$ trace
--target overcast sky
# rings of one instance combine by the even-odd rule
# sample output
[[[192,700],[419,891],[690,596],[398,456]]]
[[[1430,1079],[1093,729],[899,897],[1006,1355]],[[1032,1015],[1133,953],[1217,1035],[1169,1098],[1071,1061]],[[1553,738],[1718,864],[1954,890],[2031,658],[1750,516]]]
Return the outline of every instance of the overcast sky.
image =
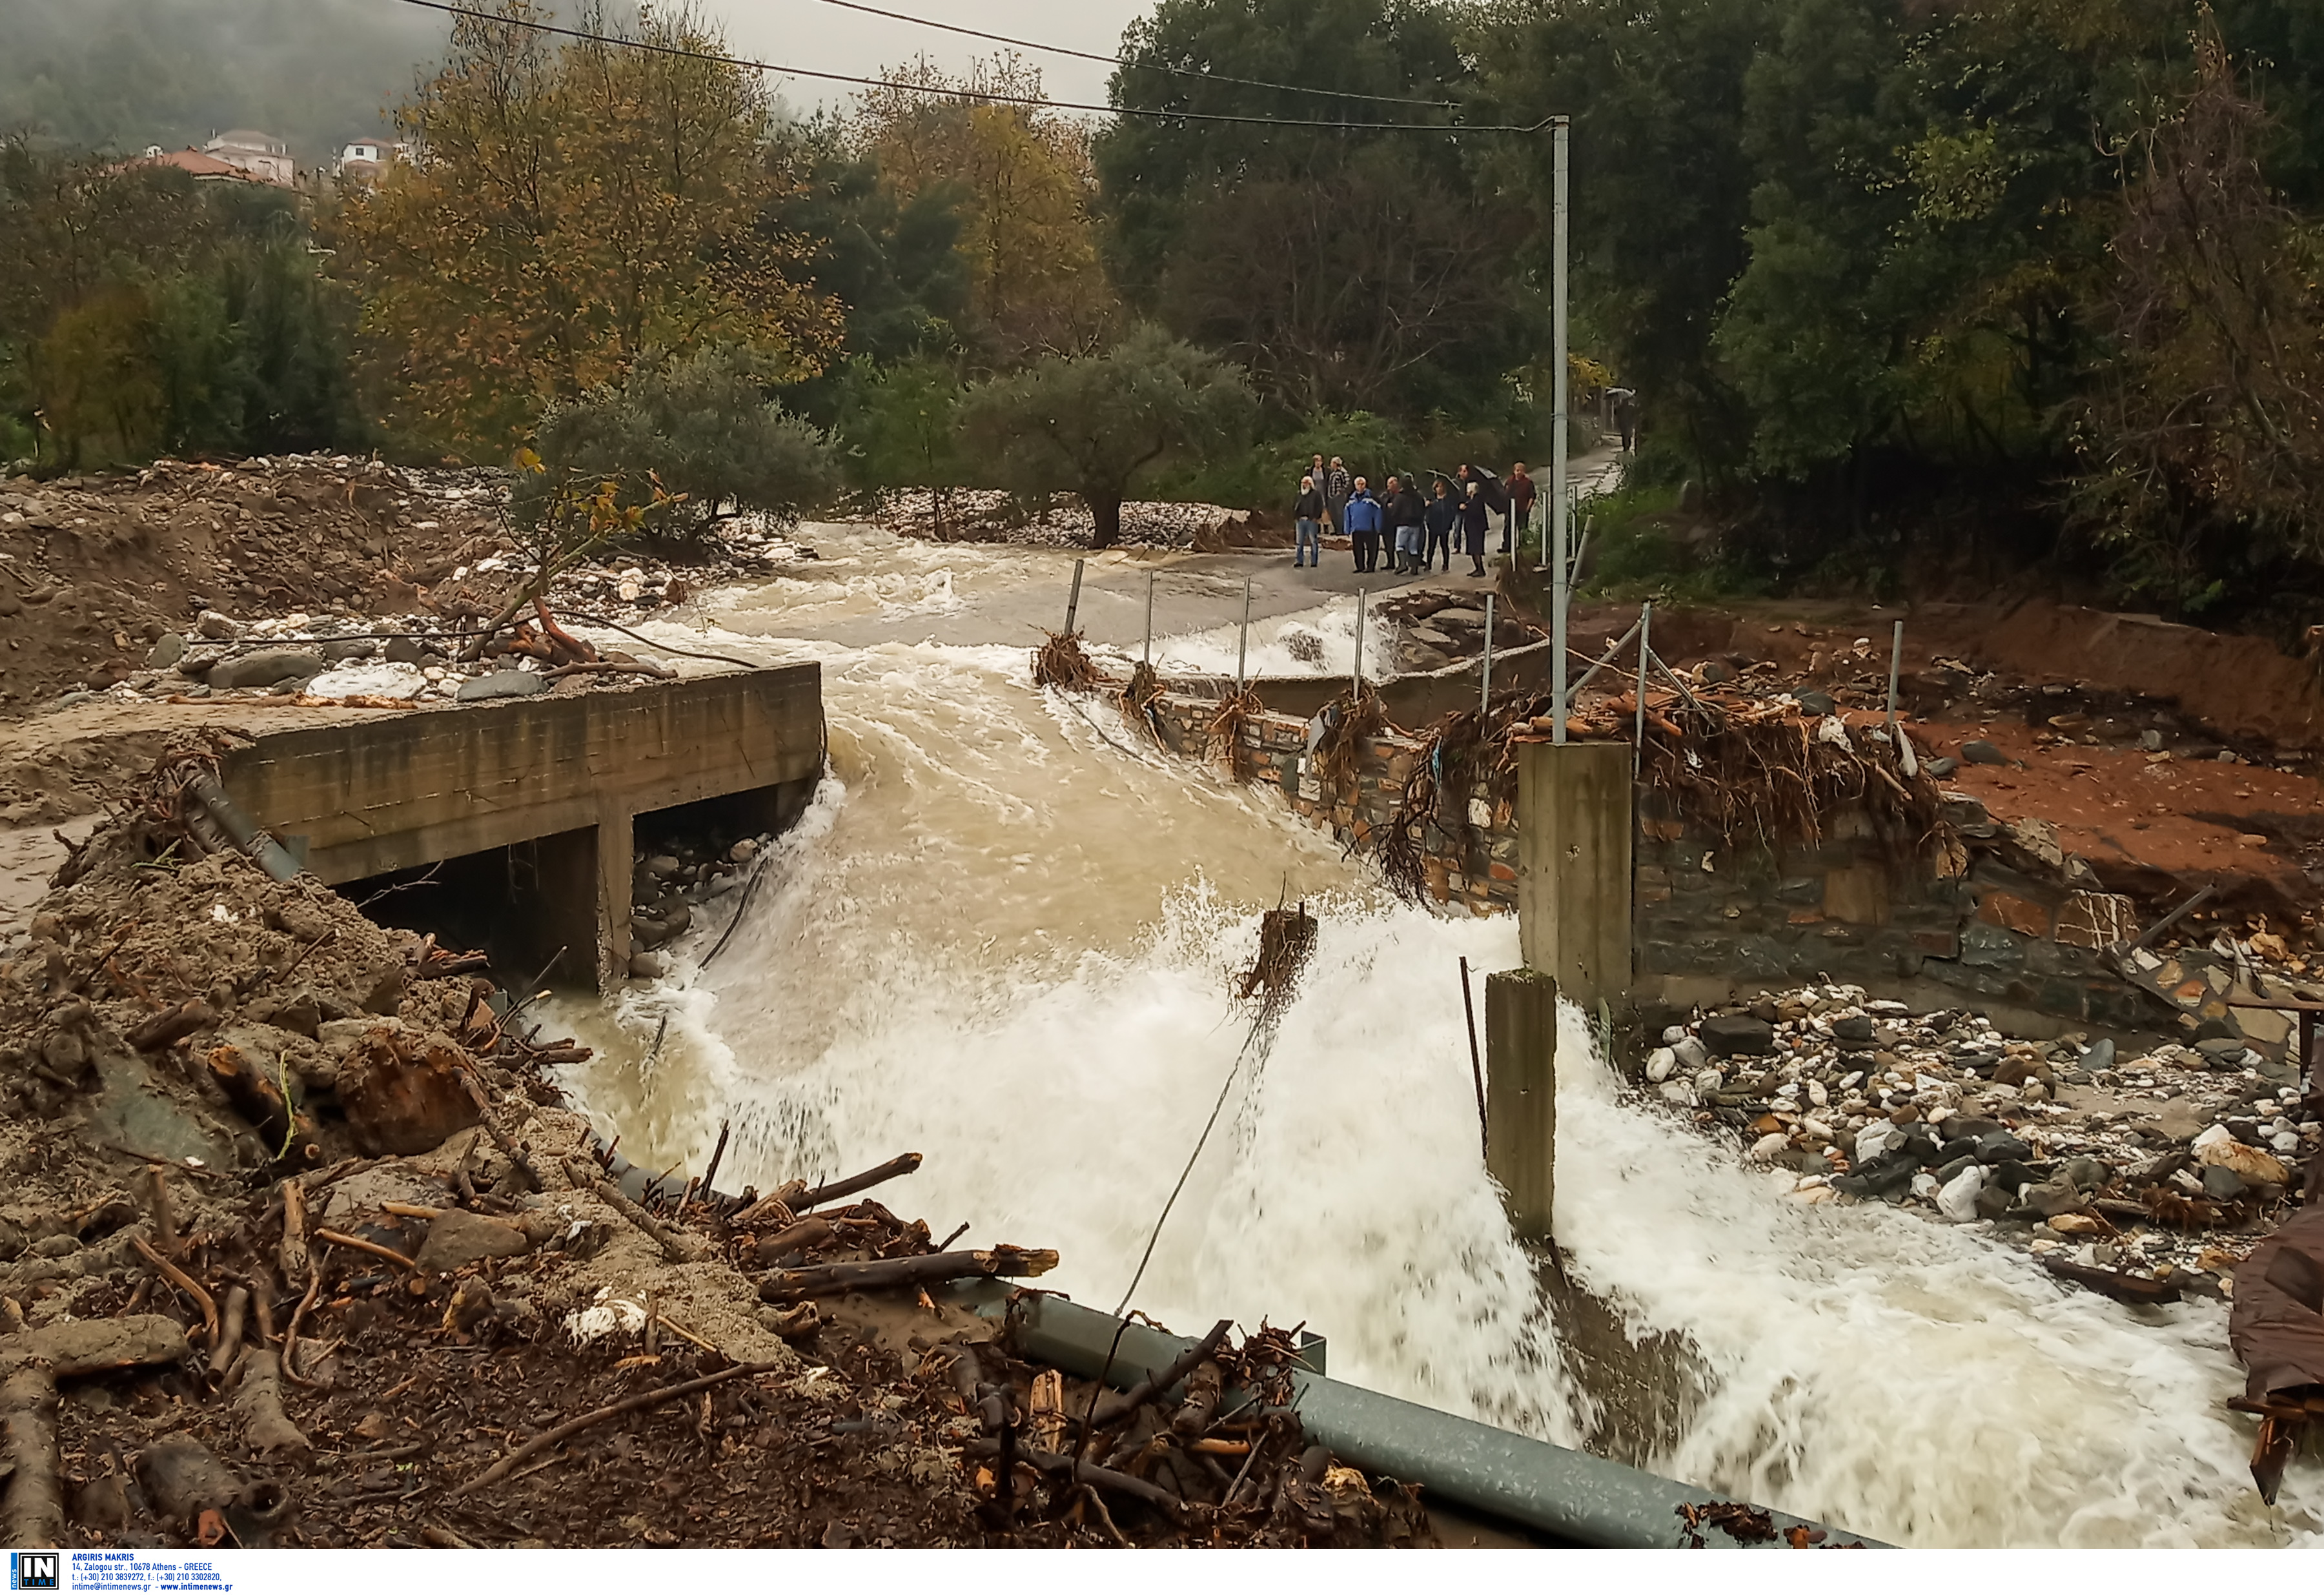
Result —
[[[707,9],[725,21],[730,44],[739,55],[832,71],[872,76],[881,65],[900,64],[921,53],[954,73],[1004,47],[955,34],[856,13],[817,0],[708,0]],[[1108,55],[1118,51],[1124,25],[1148,9],[1150,0],[866,0],[887,10]],[[1025,51],[1027,61],[1041,69],[1045,91],[1054,98],[1103,104],[1110,67],[1102,63]],[[770,87],[797,111],[844,98],[853,92],[851,87],[800,78],[770,77]]]

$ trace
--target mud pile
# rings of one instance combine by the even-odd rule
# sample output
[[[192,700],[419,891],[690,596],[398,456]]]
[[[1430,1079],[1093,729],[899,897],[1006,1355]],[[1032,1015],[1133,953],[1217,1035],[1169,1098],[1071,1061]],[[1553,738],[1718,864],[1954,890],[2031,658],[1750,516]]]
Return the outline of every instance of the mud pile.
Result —
[[[440,670],[457,651],[463,627],[498,613],[524,567],[504,523],[505,474],[482,470],[410,470],[353,456],[282,456],[218,465],[163,460],[134,475],[0,482],[0,715],[19,715],[75,692],[161,699],[198,690],[212,666],[253,650],[322,655],[319,664],[345,668],[370,661]],[[551,594],[560,606],[615,621],[682,604],[711,586],[764,576],[815,554],[775,528],[742,517],[695,545],[614,549],[566,570]],[[270,688],[298,678],[281,668],[244,685]]]
[[[209,608],[235,613],[364,613],[408,607],[417,587],[497,547],[499,490],[485,473],[413,472],[346,456],[295,456],[224,466],[163,461],[133,476],[0,481],[0,633],[7,665],[0,676],[0,713],[18,712],[70,688],[101,689],[142,672],[153,643]]]

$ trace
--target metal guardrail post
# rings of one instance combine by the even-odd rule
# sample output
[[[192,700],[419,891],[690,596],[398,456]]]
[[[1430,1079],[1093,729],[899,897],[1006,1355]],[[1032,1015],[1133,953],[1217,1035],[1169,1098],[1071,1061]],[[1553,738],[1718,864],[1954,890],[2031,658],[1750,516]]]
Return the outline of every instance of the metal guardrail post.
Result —
[[[1901,619],[1894,624],[1891,667],[1889,674],[1886,702],[1886,728],[1892,739],[1895,736],[1901,664],[1901,654],[1904,622]]]
[[[1638,624],[1639,651],[1633,765],[1634,779],[1642,763],[1644,731],[1646,713],[1646,697],[1651,653],[1649,642],[1652,604],[1650,600],[1643,605]]]
[[[1252,596],[1251,583],[1247,579],[1245,585],[1244,603],[1239,635],[1238,659],[1236,669],[1236,689],[1239,696],[1243,691],[1246,680],[1248,633]]]

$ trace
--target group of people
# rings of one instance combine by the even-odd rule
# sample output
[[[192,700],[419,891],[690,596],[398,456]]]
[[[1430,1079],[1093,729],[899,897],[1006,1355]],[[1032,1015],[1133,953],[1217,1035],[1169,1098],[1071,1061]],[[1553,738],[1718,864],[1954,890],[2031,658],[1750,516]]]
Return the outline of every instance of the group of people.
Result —
[[[1494,520],[1501,521],[1500,552],[1508,553],[1529,527],[1538,491],[1523,461],[1516,464],[1506,480],[1464,462],[1452,477],[1433,473],[1430,490],[1424,497],[1414,476],[1389,475],[1377,496],[1364,476],[1351,475],[1338,456],[1328,462],[1318,453],[1302,480],[1295,508],[1295,566],[1320,566],[1323,539],[1328,530],[1349,536],[1358,573],[1377,572],[1385,552],[1397,575],[1417,575],[1441,565],[1448,573],[1456,547],[1472,559],[1471,576],[1484,577],[1486,546]]]

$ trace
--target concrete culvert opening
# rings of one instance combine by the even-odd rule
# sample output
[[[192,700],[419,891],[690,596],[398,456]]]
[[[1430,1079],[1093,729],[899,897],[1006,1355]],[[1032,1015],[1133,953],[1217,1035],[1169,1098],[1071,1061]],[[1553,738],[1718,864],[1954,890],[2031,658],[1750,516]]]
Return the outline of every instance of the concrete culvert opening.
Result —
[[[484,952],[492,959],[493,973],[504,983],[535,981],[563,989],[594,990],[596,981],[598,834],[593,825],[339,884],[336,890],[383,927],[434,935],[439,946]]]
[[[667,949],[710,917],[726,918],[742,910],[744,890],[768,844],[799,816],[812,795],[812,783],[801,782],[725,795],[638,815],[633,823],[633,864],[630,882],[628,974],[634,979],[652,978],[668,972]]]

